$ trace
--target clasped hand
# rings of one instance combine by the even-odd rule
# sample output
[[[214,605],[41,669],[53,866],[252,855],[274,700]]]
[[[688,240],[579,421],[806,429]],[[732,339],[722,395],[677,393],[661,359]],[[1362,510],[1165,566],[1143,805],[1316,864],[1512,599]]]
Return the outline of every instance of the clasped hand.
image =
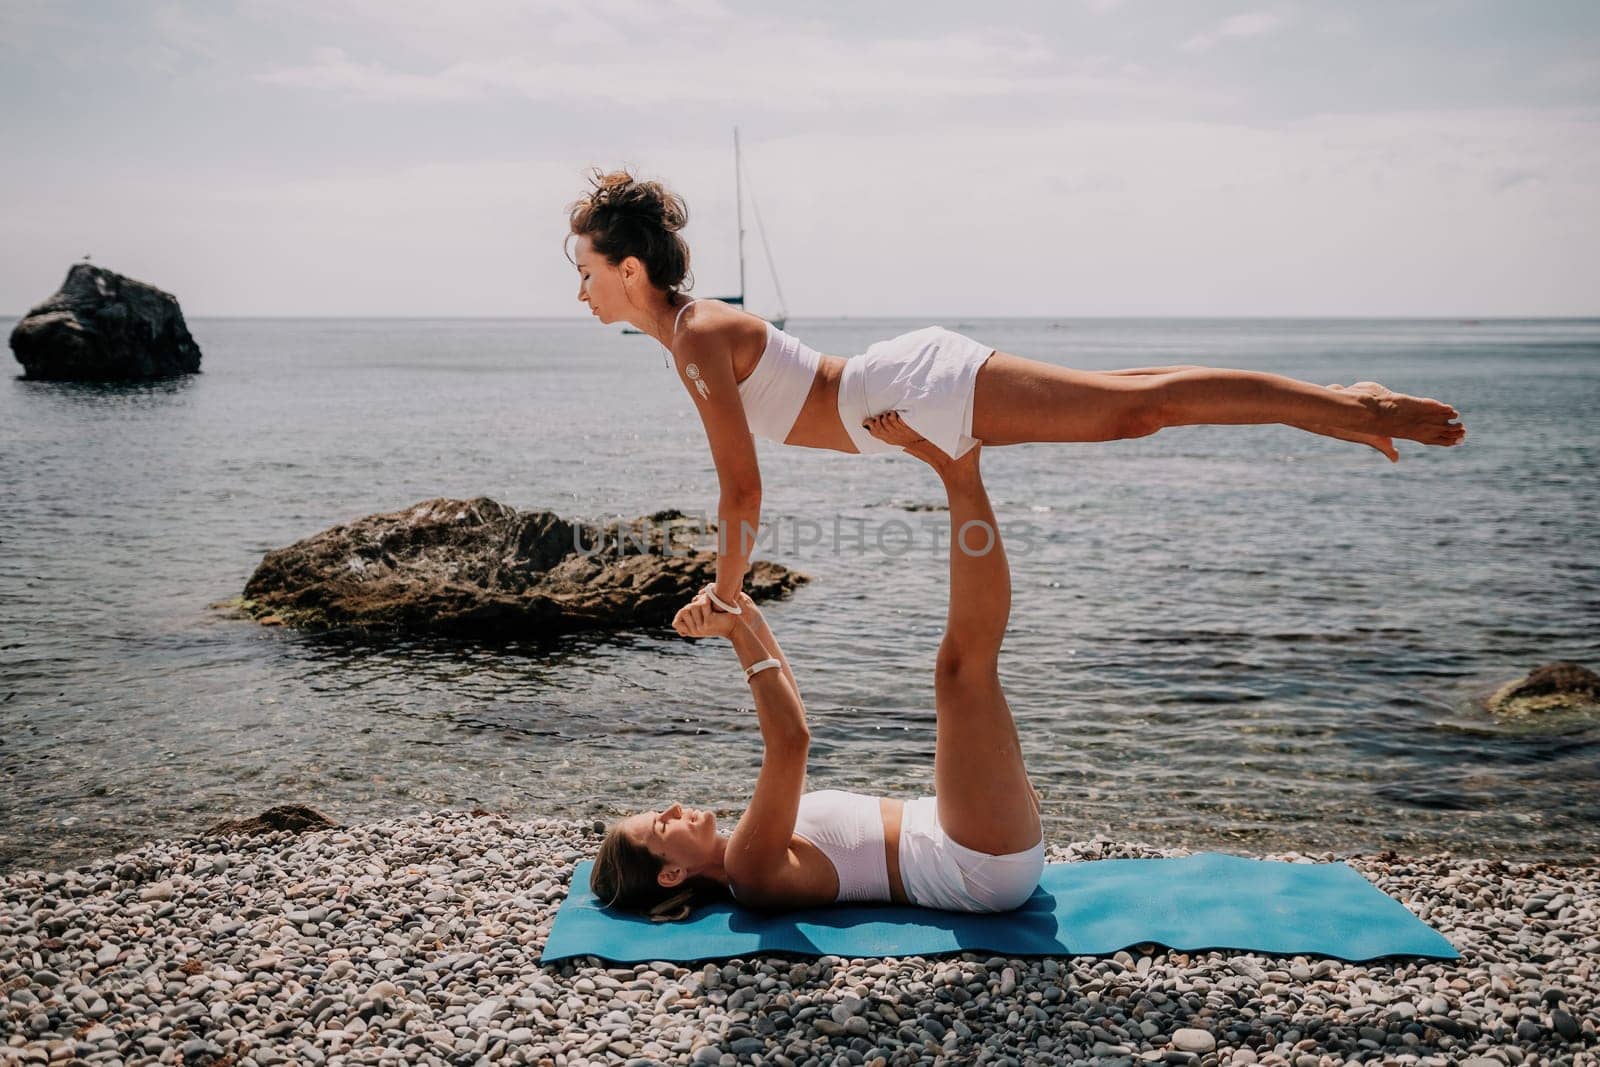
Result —
[[[744,591],[739,593],[736,602],[745,615],[736,615],[718,610],[710,599],[707,590],[703,589],[686,605],[677,612],[672,623],[674,630],[682,636],[693,638],[716,637],[729,637],[740,620],[748,616],[759,616],[759,612],[751,598]]]

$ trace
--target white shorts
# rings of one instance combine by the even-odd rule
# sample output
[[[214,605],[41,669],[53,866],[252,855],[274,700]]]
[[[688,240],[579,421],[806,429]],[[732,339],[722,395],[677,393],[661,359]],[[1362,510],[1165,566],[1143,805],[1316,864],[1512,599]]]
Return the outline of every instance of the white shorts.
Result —
[[[1024,852],[1002,855],[992,855],[969,849],[948,837],[938,819],[936,798],[931,796],[905,801],[898,852],[901,879],[910,901],[917,906],[964,912],[995,912],[1013,910],[1032,896],[1038,885],[1044,864],[1044,840]]]
[[[872,436],[860,423],[869,416],[898,410],[906,424],[953,458],[959,458],[977,443],[971,435],[974,385],[978,371],[995,349],[942,327],[933,326],[870,345],[865,353],[846,360],[840,383],[838,410],[844,426],[860,454],[901,450]]]

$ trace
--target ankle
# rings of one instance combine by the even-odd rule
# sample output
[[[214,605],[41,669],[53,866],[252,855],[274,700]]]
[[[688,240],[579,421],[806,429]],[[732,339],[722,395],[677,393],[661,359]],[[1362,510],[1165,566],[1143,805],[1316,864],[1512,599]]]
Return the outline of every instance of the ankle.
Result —
[[[1359,399],[1366,416],[1367,420],[1374,431],[1381,431],[1388,415],[1388,406],[1384,404],[1382,398],[1368,395],[1360,395]]]

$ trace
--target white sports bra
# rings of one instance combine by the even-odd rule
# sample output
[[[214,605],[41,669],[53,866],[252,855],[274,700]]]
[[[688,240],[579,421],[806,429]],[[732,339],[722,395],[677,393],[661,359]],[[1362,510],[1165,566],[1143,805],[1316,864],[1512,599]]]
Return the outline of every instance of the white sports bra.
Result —
[[[753,372],[737,386],[750,431],[754,434],[782,444],[797,420],[814,381],[821,357],[819,353],[768,322],[766,347]],[[674,324],[674,335],[681,317],[692,300],[681,306]]]
[[[892,899],[879,798],[841,790],[821,790],[804,794],[800,801],[794,833],[813,844],[828,858],[836,870],[839,886],[836,902],[856,901],[885,902]]]

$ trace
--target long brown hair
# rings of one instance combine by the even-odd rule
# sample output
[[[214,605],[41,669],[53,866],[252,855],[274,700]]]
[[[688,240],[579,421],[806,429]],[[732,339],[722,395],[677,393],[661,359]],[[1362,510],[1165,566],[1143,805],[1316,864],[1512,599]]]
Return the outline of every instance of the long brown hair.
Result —
[[[591,189],[588,195],[569,205],[570,236],[588,236],[594,249],[614,265],[630,255],[644,263],[650,282],[670,295],[692,287],[689,246],[678,232],[688,223],[686,202],[656,181],[639,181],[626,170],[604,173],[595,167],[589,175]]]
[[[595,858],[590,877],[590,889],[602,906],[644,915],[656,922],[677,921],[687,918],[698,907],[732,898],[726,886],[714,879],[700,876],[691,877],[674,887],[662,886],[657,879],[664,862],[644,848],[634,844],[623,834],[620,821],[609,827]]]

